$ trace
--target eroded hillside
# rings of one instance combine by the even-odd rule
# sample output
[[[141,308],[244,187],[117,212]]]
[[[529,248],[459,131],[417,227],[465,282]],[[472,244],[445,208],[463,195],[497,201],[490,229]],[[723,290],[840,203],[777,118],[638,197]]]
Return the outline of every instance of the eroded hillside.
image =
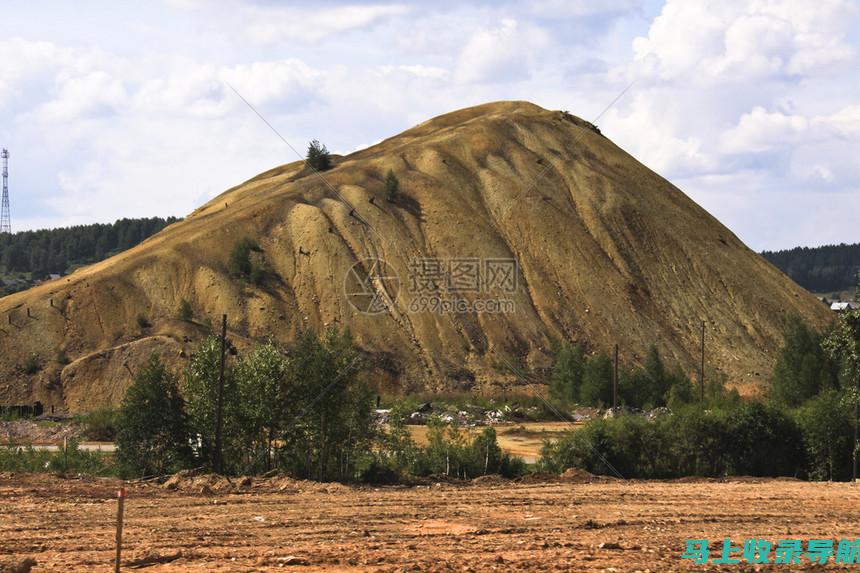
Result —
[[[702,319],[708,324],[707,363],[728,375],[731,382],[749,389],[764,381],[780,342],[783,316],[792,312],[819,326],[828,319],[827,311],[813,297],[776,270],[674,186],[636,161],[581,119],[523,102],[500,102],[462,110],[432,119],[370,148],[342,157],[320,179],[298,162],[278,167],[226,192],[133,249],[61,279],[0,300],[0,403],[41,402],[76,411],[118,401],[139,365],[154,351],[178,366],[188,359],[192,347],[225,312],[230,318],[230,336],[240,345],[270,337],[286,343],[303,329],[345,324],[374,365],[373,380],[389,389],[461,387],[499,383],[498,364],[507,362],[537,368],[548,366],[551,339],[579,340],[593,350],[619,343],[624,361],[636,361],[651,342],[694,373]],[[270,275],[258,286],[229,275],[228,256],[232,246],[245,236],[256,240]],[[441,299],[460,299],[466,307],[503,301],[489,311],[448,312],[415,304],[447,284],[452,288]],[[386,195],[383,179],[390,168],[401,184],[393,202]],[[193,323],[176,319],[181,300],[192,303]]]

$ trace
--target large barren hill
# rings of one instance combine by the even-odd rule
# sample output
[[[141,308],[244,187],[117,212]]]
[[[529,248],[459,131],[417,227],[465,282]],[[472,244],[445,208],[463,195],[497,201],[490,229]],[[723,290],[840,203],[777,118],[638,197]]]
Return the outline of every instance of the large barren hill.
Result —
[[[735,384],[750,390],[763,382],[772,365],[786,314],[795,313],[819,326],[829,319],[825,307],[769,264],[678,189],[639,163],[583,120],[525,102],[500,102],[469,108],[434,118],[373,147],[339,158],[322,179],[298,162],[275,168],[229,190],[134,249],[55,281],[0,299],[0,403],[41,403],[77,411],[119,401],[141,362],[156,351],[177,368],[188,359],[193,345],[228,313],[231,337],[238,346],[269,338],[287,343],[303,329],[347,325],[374,367],[373,379],[387,390],[461,388],[512,382],[497,369],[505,363],[536,370],[547,367],[552,340],[577,340],[593,351],[618,343],[624,362],[638,361],[651,342],[694,374],[698,358],[701,321],[707,324],[707,362]],[[260,285],[230,275],[228,261],[232,246],[246,236],[256,240],[261,250],[250,256],[270,271]],[[400,182],[398,195],[389,202],[383,180],[391,168]],[[193,322],[176,319],[182,299],[191,303]],[[456,310],[432,306],[437,298],[462,305]]]

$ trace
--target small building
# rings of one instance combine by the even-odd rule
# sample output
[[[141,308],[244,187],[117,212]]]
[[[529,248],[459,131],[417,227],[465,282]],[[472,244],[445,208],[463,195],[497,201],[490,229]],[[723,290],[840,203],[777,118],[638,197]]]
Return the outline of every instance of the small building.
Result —
[[[860,308],[860,304],[854,302],[842,301],[833,301],[830,305],[830,310],[837,312],[845,312],[853,310]]]

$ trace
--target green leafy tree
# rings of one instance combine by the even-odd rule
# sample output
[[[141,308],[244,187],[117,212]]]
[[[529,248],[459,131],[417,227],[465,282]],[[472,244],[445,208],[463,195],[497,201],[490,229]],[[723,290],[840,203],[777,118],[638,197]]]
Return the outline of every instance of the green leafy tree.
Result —
[[[852,475],[853,412],[849,404],[843,400],[839,392],[831,389],[823,392],[805,403],[797,412],[796,416],[803,435],[803,441],[808,461],[808,475],[811,479],[822,480],[849,480]]]
[[[860,433],[860,371],[860,311],[849,311],[841,315],[835,327],[822,342],[822,346],[828,357],[835,362],[840,365],[840,372],[842,400],[853,412],[854,444],[853,450],[854,466],[858,465],[857,459],[860,455],[860,442],[856,439]]]
[[[771,398],[779,403],[792,407],[802,404],[825,389],[833,388],[837,385],[838,367],[827,355],[822,345],[822,337],[797,316],[794,315],[788,318],[784,333],[784,340],[770,381],[769,394]]]
[[[306,164],[314,170],[317,171],[324,171],[330,169],[331,165],[331,158],[326,146],[321,144],[318,140],[314,140],[309,143],[306,158]]]
[[[595,406],[612,405],[612,388],[613,366],[609,355],[604,352],[600,352],[587,358],[583,371],[580,392],[580,403]]]
[[[395,201],[398,195],[399,187],[399,181],[394,172],[393,169],[389,169],[387,173],[384,181],[386,197],[389,202]]]
[[[372,443],[376,436],[372,413],[373,393],[362,378],[362,361],[349,333],[330,329],[321,337],[310,331],[301,335],[289,355],[286,372],[286,404],[287,412],[284,444],[279,455],[280,463],[294,476],[325,481],[332,480],[353,479],[359,475],[359,467],[369,458]]]
[[[281,434],[284,428],[286,407],[285,386],[287,367],[287,358],[273,345],[269,343],[257,347],[251,354],[240,359],[235,371],[238,396],[241,407],[240,417],[241,439],[242,448],[246,451],[247,462],[245,469],[249,472],[268,471],[272,468],[275,441]]]
[[[220,337],[210,335],[199,344],[193,355],[182,382],[183,393],[187,400],[187,407],[192,431],[197,435],[201,446],[198,453],[201,462],[208,467],[214,467],[216,423],[220,368]],[[227,473],[233,473],[243,467],[241,405],[236,380],[231,366],[228,362],[225,366],[225,378],[222,405],[222,456],[223,470]],[[225,360],[230,359],[228,353]]]
[[[558,348],[556,352],[549,391],[552,398],[564,404],[575,402],[579,400],[585,365],[585,355],[581,344],[574,345],[564,342]]]
[[[117,419],[116,462],[122,476],[163,475],[187,466],[192,456],[189,440],[189,434],[183,399],[180,393],[176,379],[156,356],[152,356],[136,377],[134,382],[125,394]]]
[[[783,410],[760,403],[753,402],[743,404],[729,411],[725,418],[729,440],[733,447],[728,471],[735,475],[769,476],[792,475],[797,476],[803,466],[802,437],[798,428]]]
[[[672,382],[666,397],[666,405],[674,409],[678,407],[696,402],[699,398],[695,388],[692,383],[681,370],[680,365],[676,365],[674,373],[672,375]]]

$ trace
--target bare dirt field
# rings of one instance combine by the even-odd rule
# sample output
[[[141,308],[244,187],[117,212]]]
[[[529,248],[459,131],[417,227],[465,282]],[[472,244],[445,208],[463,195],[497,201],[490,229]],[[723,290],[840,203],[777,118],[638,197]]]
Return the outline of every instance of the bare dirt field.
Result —
[[[490,477],[468,484],[431,484],[426,486],[374,488],[300,482],[284,478],[250,481],[201,476],[157,485],[129,485],[126,508],[124,570],[169,571],[635,571],[718,570],[679,559],[686,538],[735,539],[763,537],[774,541],[785,538],[856,538],[860,506],[860,488],[856,485],[749,479],[658,482],[599,480],[583,476],[547,483],[513,483]],[[112,571],[117,481],[0,474],[0,562],[33,557],[38,562],[33,571]],[[721,566],[728,571],[753,571],[752,565]],[[820,566],[794,566],[790,570],[821,570]]]

